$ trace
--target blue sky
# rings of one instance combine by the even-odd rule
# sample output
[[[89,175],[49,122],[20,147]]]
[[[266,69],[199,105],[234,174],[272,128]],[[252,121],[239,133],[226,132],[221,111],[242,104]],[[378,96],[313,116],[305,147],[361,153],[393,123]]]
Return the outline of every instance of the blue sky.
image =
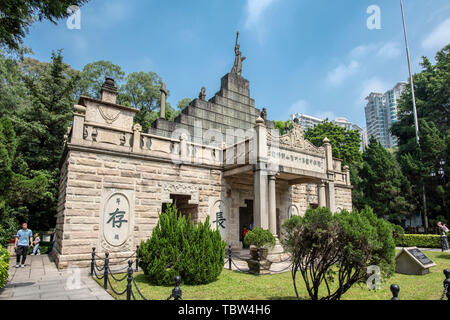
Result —
[[[365,128],[364,99],[371,91],[386,91],[400,81],[404,81],[408,78],[399,0],[193,0],[189,1],[173,0],[160,1],[150,0],[92,0],[81,8],[81,30],[69,30],[64,19],[57,26],[47,22],[34,24],[24,43],[33,49],[35,58],[48,62],[52,50],[63,49],[65,61],[78,70],[86,64],[98,60],[107,60],[121,66],[126,73],[137,71],[155,71],[162,77],[171,93],[168,101],[175,106],[180,99],[197,97],[201,87],[206,86],[208,99],[219,90],[221,77],[232,69],[234,58],[235,31],[240,31],[241,50],[248,59],[244,62],[243,76],[250,80],[251,92],[258,108],[267,107],[269,120],[287,120],[292,112],[301,112],[320,117],[345,117]],[[404,0],[413,69],[417,72],[421,69],[418,64],[422,55],[433,58],[436,51],[450,42],[450,4],[448,0]],[[366,22],[370,15],[366,9],[372,5],[378,5],[381,10],[381,29],[369,30]]]

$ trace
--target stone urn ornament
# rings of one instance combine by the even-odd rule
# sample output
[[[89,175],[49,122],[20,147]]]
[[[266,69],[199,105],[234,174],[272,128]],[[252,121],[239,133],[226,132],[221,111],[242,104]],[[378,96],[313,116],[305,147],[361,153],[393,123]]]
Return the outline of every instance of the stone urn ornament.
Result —
[[[272,262],[268,261],[267,258],[270,249],[274,247],[276,243],[276,239],[270,231],[257,227],[252,230],[248,231],[244,239],[244,243],[248,246],[250,246],[250,253],[251,259],[247,260],[247,262],[249,269],[249,273],[256,274],[266,274],[270,273],[269,269],[270,269]],[[259,257],[257,256],[259,251]]]

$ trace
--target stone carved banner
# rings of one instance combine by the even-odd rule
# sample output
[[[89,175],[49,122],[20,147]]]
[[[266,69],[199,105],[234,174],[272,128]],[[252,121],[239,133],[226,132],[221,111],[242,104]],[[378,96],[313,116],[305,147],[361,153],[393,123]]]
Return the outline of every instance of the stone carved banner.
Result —
[[[101,247],[106,251],[112,252],[125,251],[133,251],[133,242],[134,214],[134,192],[130,191],[116,191],[110,188],[109,190],[105,190],[102,199],[101,214]]]
[[[190,184],[185,183],[171,182],[164,182],[162,186],[163,191],[162,198],[162,203],[172,203],[170,196],[171,194],[178,195],[190,195],[191,199],[189,200],[189,204],[199,204],[199,190],[198,186]]]
[[[304,138],[304,131],[302,127],[294,123],[292,128],[286,135],[280,136],[277,129],[271,130],[267,130],[267,141],[269,145],[282,149],[286,149],[309,153],[314,154],[321,156],[325,156],[325,149],[322,147],[316,147],[310,142]]]

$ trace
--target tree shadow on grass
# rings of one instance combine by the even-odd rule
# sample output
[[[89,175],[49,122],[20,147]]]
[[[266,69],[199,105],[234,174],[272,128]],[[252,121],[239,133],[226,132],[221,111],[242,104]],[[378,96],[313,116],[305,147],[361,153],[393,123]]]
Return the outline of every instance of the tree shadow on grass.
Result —
[[[450,260],[450,254],[444,254],[446,253],[439,255],[436,257],[440,259],[445,259]]]

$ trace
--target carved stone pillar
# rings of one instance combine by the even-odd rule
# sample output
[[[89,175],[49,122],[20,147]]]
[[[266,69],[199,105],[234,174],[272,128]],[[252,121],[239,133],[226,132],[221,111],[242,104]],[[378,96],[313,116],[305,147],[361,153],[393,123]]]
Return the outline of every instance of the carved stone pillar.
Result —
[[[166,117],[166,100],[167,94],[166,87],[165,83],[162,83],[160,90],[161,94],[161,100],[160,117],[161,119],[165,119]]]
[[[70,142],[73,143],[80,143],[83,141],[85,116],[86,112],[86,107],[84,106],[78,105],[74,105],[72,132],[72,134]]]
[[[276,236],[277,234],[277,229],[276,208],[276,176],[271,174],[268,178],[269,210],[268,215],[269,213],[269,229],[272,233],[272,234]]]
[[[264,229],[268,229],[269,227],[268,207],[267,206],[268,203],[267,198],[268,194],[267,190],[268,184],[267,174],[265,166],[261,167],[257,164],[254,173],[254,219],[255,227],[260,227]]]
[[[142,126],[139,124],[135,124],[133,127],[133,142],[132,151],[134,152],[138,152],[141,150],[141,146],[140,144],[141,138]]]
[[[329,181],[327,184],[327,207],[334,213],[336,209],[335,200],[335,186],[334,182]]]
[[[253,148],[253,154],[250,155],[250,161],[255,164],[254,167],[254,222],[256,227],[260,227],[264,229],[269,229],[268,204],[268,192],[267,159],[267,133],[263,118],[259,117],[256,121],[255,131],[256,131]]]
[[[326,194],[325,185],[324,181],[321,181],[319,185],[318,183],[318,197],[319,207],[326,207],[327,205]]]

